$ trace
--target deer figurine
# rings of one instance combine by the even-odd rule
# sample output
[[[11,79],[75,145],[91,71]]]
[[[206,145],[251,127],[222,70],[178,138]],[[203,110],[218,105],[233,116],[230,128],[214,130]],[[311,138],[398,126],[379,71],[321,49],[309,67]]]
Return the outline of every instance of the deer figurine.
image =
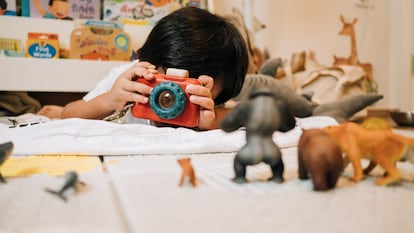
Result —
[[[341,13],[340,18],[343,25],[342,29],[340,30],[339,35],[346,36],[350,36],[351,46],[351,55],[347,58],[336,57],[336,55],[333,55],[334,61],[334,66],[339,65],[348,65],[357,66],[361,67],[364,71],[366,75],[366,80],[368,84],[365,88],[367,92],[375,92],[377,88],[372,76],[372,65],[369,63],[360,63],[357,52],[356,37],[354,26],[358,22],[358,18],[354,18],[351,22],[347,22]]]

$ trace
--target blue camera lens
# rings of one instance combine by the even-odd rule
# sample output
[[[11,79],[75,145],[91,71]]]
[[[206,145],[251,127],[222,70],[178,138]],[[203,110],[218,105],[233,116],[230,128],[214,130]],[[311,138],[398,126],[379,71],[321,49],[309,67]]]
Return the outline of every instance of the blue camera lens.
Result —
[[[149,96],[149,103],[152,110],[157,116],[163,119],[173,119],[181,115],[184,110],[186,103],[186,96],[184,90],[177,84],[173,82],[162,82],[155,86]]]

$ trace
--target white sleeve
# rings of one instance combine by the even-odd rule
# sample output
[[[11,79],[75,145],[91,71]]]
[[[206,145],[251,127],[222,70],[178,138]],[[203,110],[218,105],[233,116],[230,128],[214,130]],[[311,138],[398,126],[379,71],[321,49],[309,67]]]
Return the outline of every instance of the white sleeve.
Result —
[[[130,63],[121,65],[113,68],[110,71],[107,75],[107,76],[102,79],[95,87],[95,88],[85,95],[83,98],[84,101],[88,101],[110,90],[112,87],[114,83],[121,74],[138,62],[136,61]]]

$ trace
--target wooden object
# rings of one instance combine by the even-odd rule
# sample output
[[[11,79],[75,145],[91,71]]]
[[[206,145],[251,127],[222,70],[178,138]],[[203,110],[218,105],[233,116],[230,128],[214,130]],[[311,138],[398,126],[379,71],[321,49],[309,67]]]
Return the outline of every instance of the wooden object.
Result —
[[[362,68],[365,72],[367,81],[370,85],[365,88],[367,92],[375,92],[377,88],[374,84],[372,75],[373,69],[371,63],[364,63],[360,62],[358,57],[356,35],[354,25],[358,22],[358,18],[354,18],[351,22],[347,22],[341,13],[340,18],[343,25],[342,29],[340,30],[339,35],[346,36],[350,36],[350,55],[348,58],[338,57],[335,55],[333,56],[334,60],[334,65],[345,65],[358,66]]]

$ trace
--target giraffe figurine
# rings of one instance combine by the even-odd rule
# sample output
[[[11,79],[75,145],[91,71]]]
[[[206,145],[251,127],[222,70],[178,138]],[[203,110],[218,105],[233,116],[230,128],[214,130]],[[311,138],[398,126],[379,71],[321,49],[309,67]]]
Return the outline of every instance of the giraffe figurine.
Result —
[[[368,92],[376,92],[377,88],[376,84],[373,79],[372,74],[372,65],[369,63],[361,63],[358,57],[356,41],[356,35],[354,25],[358,22],[358,18],[354,18],[351,22],[347,22],[341,13],[340,18],[343,25],[342,29],[340,30],[339,35],[346,36],[350,37],[351,44],[350,49],[351,47],[351,55],[347,58],[336,57],[336,55],[333,56],[334,60],[334,66],[339,65],[346,65],[357,66],[361,67],[364,71],[366,75],[366,83],[367,85],[363,88]]]

